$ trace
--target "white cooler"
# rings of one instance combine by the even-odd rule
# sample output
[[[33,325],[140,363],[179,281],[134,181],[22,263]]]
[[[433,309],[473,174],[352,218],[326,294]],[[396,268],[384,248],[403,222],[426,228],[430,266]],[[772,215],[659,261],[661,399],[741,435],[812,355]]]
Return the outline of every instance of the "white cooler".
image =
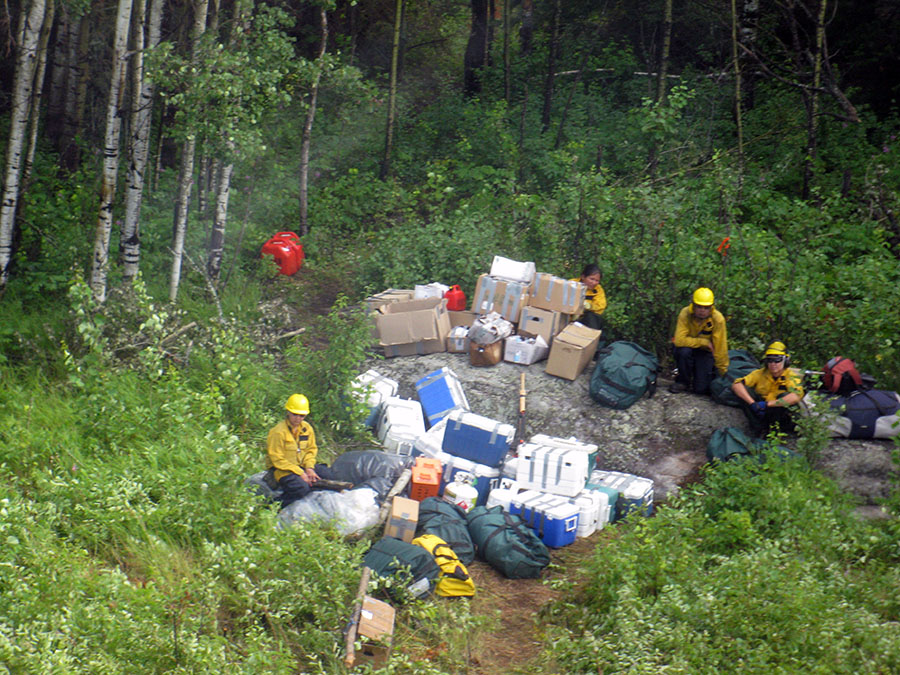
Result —
[[[525,488],[535,489],[567,497],[574,497],[584,489],[590,473],[589,463],[590,455],[584,451],[550,446],[542,446],[527,442],[519,448],[516,481]]]
[[[422,407],[419,401],[392,396],[385,399],[378,422],[376,432],[379,441],[384,442],[386,435],[391,427],[405,427],[409,429],[409,433],[417,437],[425,433],[424,417]]]
[[[399,386],[396,381],[381,375],[376,371],[370,369],[356,377],[351,383],[351,393],[356,399],[364,400],[369,409],[369,413],[365,421],[365,426],[372,429],[377,422],[382,409],[383,403],[388,397],[396,396]]]
[[[495,255],[493,259],[489,274],[493,277],[498,277],[505,280],[527,284],[531,284],[535,277],[536,267],[534,262],[521,262]]]

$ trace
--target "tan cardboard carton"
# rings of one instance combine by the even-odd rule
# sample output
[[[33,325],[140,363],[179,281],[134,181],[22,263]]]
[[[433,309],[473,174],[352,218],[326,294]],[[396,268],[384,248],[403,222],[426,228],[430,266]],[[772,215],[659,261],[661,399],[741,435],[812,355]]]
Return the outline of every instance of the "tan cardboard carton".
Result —
[[[554,338],[550,351],[545,373],[572,380],[576,379],[590,362],[596,350],[602,331],[591,329],[579,323],[574,323],[567,326]]]
[[[368,596],[364,596],[360,613],[357,633],[361,643],[361,647],[356,653],[356,663],[368,663],[375,667],[380,667],[386,664],[390,655],[392,637],[394,629],[395,611],[392,606],[384,602]]]
[[[379,343],[387,357],[419,355],[446,351],[446,338],[450,330],[450,324],[445,300],[440,298],[430,298],[418,300],[400,301],[382,305],[374,316],[376,330]]]
[[[477,317],[478,315],[472,311],[463,310],[461,311],[448,311],[448,313],[451,329],[460,326],[470,327]]]
[[[385,526],[384,536],[399,539],[406,542],[411,543],[415,535],[419,511],[419,502],[411,499],[395,496],[392,503],[391,511]]]
[[[483,273],[477,281],[475,293],[473,297],[472,311],[478,314],[487,314],[495,311],[508,321],[517,324],[521,310],[528,304],[530,284],[499,279]]]
[[[580,281],[572,281],[544,273],[537,273],[528,303],[530,306],[562,312],[568,314],[580,314],[583,310],[586,288]]]
[[[547,344],[551,346],[553,338],[568,324],[568,315],[561,312],[539,308],[527,305],[521,312],[518,330],[518,334],[527,337],[534,337],[541,336]]]

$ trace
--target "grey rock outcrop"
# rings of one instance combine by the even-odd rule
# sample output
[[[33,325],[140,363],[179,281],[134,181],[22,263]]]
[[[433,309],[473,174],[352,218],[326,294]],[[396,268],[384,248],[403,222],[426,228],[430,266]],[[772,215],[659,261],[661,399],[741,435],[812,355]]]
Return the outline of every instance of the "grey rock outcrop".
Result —
[[[526,366],[503,362],[491,367],[471,367],[467,355],[440,353],[431,355],[370,361],[366,366],[399,382],[399,396],[416,399],[414,383],[425,375],[443,366],[450,367],[458,376],[472,411],[489,418],[515,425],[518,413],[519,375],[525,371],[527,396],[526,437],[537,433],[574,438],[599,445],[598,463],[602,468],[637,474],[655,480],[655,500],[662,501],[681,486],[699,478],[699,468],[706,462],[706,445],[713,431],[724,426],[735,426],[748,430],[744,415],[739,409],[717,404],[706,396],[668,393],[669,380],[660,379],[658,390],[652,398],[645,397],[626,410],[615,410],[596,404],[588,394],[591,365],[575,380],[571,381],[544,374],[544,362]],[[847,491],[858,496],[860,504],[877,513],[878,508],[872,508],[892,490],[890,476],[895,469],[891,454],[894,444],[890,441],[867,441],[832,439],[817,461],[817,468],[833,478]]]

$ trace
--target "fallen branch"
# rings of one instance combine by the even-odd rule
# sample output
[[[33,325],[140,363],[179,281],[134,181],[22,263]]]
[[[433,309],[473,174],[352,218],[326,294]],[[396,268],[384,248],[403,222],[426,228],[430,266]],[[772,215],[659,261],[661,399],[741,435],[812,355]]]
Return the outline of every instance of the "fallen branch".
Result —
[[[344,662],[345,666],[349,667],[353,666],[355,659],[355,642],[358,635],[358,627],[361,614],[362,604],[368,588],[368,585],[372,570],[368,566],[364,566],[350,619],[346,629],[345,656]]]
[[[305,327],[299,329],[282,334],[275,337],[275,340],[278,340],[287,338],[302,334],[307,330]]]

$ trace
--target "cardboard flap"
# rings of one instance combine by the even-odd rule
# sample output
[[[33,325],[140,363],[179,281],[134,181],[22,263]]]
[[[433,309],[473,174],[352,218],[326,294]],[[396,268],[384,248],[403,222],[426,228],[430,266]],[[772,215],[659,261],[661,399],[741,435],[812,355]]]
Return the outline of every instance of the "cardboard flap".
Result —
[[[589,328],[580,324],[571,324],[556,336],[555,340],[582,348],[590,345],[593,341],[598,340],[602,331]]]

